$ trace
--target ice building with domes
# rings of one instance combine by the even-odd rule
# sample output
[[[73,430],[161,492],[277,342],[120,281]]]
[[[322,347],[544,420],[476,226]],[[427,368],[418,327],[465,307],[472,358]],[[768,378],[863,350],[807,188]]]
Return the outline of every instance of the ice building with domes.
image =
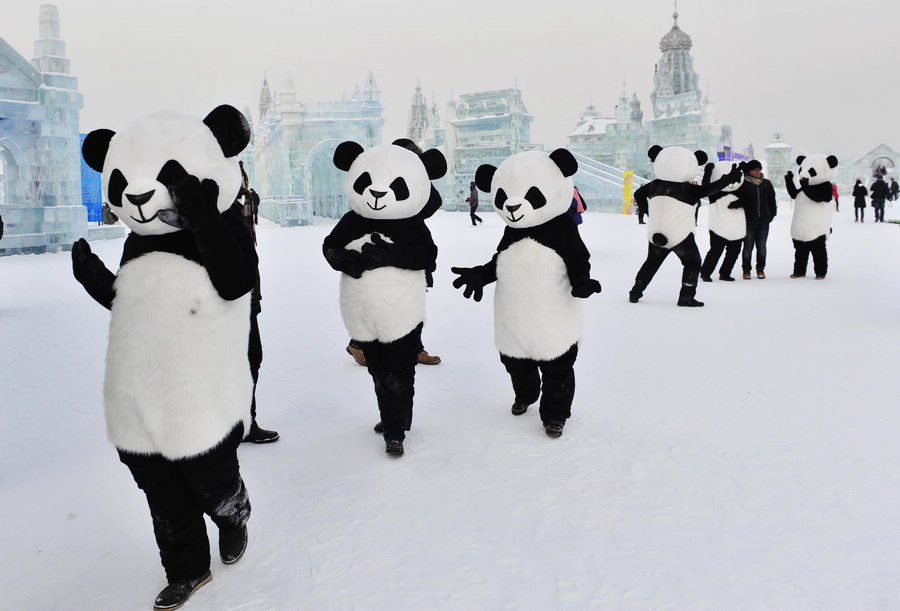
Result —
[[[654,143],[663,146],[680,145],[695,150],[704,150],[712,161],[721,153],[727,157],[731,148],[732,128],[719,122],[716,108],[699,88],[699,75],[695,72],[691,54],[692,40],[678,25],[678,14],[676,10],[672,29],[661,38],[659,45],[662,55],[654,69],[654,87],[650,97],[653,117],[646,120],[636,93],[629,97],[624,87],[612,116],[604,116],[591,105],[585,111],[568,138],[568,148],[573,152],[616,168],[633,171],[637,176],[647,176],[651,173],[647,151]]]
[[[382,143],[383,107],[380,102],[380,91],[371,70],[362,87],[356,86],[350,98],[323,102],[302,102],[298,100],[296,88],[292,79],[286,78],[274,92],[270,89],[268,79],[264,77],[259,96],[259,118],[253,126],[253,139],[241,157],[250,179],[250,185],[261,196],[260,215],[285,226],[310,224],[312,214],[337,218],[350,209],[343,196],[344,174],[333,165],[333,156],[336,146],[346,140],[353,140],[368,148]]]

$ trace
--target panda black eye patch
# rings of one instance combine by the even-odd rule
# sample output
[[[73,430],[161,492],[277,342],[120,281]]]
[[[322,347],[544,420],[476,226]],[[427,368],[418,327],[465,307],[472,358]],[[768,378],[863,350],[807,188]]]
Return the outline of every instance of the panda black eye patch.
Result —
[[[505,202],[507,201],[508,197],[505,192],[501,187],[497,192],[497,193],[494,199],[494,204],[497,209],[502,209]]]
[[[173,186],[178,183],[186,177],[188,173],[179,162],[173,160],[169,160],[163,166],[157,176],[156,180],[168,188]]]
[[[410,194],[408,188],[407,184],[402,177],[397,177],[390,185],[391,190],[394,192],[396,201],[402,201],[408,198]]]
[[[122,207],[122,195],[128,183],[121,171],[114,169],[110,176],[108,188],[108,200],[111,206]]]
[[[356,193],[362,195],[366,188],[372,184],[372,178],[368,172],[362,173],[353,184],[353,188]]]
[[[533,209],[537,209],[543,207],[547,202],[541,191],[536,186],[532,186],[525,195],[525,199],[531,204]]]

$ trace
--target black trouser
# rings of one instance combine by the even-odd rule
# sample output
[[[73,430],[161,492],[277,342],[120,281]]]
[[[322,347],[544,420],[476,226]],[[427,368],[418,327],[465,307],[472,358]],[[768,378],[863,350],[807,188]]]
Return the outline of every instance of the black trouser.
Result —
[[[571,416],[571,406],[574,398],[575,384],[574,363],[577,356],[578,347],[577,343],[561,355],[552,360],[544,361],[512,357],[500,354],[500,359],[511,378],[516,402],[530,406],[540,398],[540,417],[544,424],[554,421],[563,422]]]
[[[476,209],[471,207],[470,212],[470,218],[473,225],[477,225],[477,222],[481,222],[482,220],[476,213]]]
[[[885,201],[884,199],[876,199],[872,198],[871,202],[874,209],[875,221],[884,221]]]
[[[711,231],[709,232],[710,244],[710,248],[704,260],[700,271],[702,276],[706,277],[710,277],[714,270],[723,251],[725,252],[725,256],[722,265],[719,270],[719,276],[730,276],[741,250],[742,240],[740,239],[730,241]]]
[[[766,245],[769,229],[769,221],[758,220],[747,223],[747,233],[743,241],[742,262],[742,266],[743,272],[747,273],[751,272],[752,253],[755,245],[757,251],[756,256],[756,268],[758,272],[765,270],[766,260]]]
[[[795,251],[794,269],[793,275],[798,276],[802,276],[806,274],[809,256],[811,253],[813,258],[814,270],[817,277],[824,277],[827,273],[828,265],[828,261],[826,245],[826,236],[823,235],[811,241],[805,241],[793,240]]]
[[[692,232],[681,242],[670,249],[658,246],[652,243],[648,243],[648,253],[647,258],[639,270],[636,277],[636,285],[640,287],[640,293],[648,285],[670,252],[674,252],[684,266],[682,277],[682,287],[679,298],[694,298],[701,265],[701,257]]]
[[[203,513],[208,514],[221,531],[231,531],[239,529],[247,523],[251,510],[247,490],[240,476],[237,449],[243,436],[243,425],[239,423],[218,446],[204,454],[187,459],[169,460],[158,454],[146,456],[119,450],[120,459],[130,470],[137,484],[144,492],[149,506],[160,557],[169,582],[197,577],[204,574],[210,568],[210,550]]]
[[[256,311],[251,310],[250,327],[250,332],[248,348],[248,357],[253,384],[253,388],[251,406],[251,423],[256,423],[256,405],[255,394],[261,363],[263,359],[263,352]]]
[[[855,219],[860,220],[860,219],[864,219],[864,207],[862,206],[855,206],[854,210],[855,212]]]
[[[405,431],[410,430],[413,406],[415,369],[418,354],[421,350],[421,334],[424,323],[420,323],[411,332],[395,341],[388,343],[377,341],[357,341],[358,345],[364,352],[367,368],[373,379],[375,392],[384,430],[384,439],[405,440]]]

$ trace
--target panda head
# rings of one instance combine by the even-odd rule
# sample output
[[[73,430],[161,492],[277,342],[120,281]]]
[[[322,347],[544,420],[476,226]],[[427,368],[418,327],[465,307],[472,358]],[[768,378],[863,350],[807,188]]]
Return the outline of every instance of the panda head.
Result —
[[[506,159],[497,167],[487,164],[479,166],[475,175],[475,182],[479,189],[490,193],[497,213],[509,227],[524,228],[538,226],[566,212],[571,205],[574,189],[572,178],[578,168],[577,161],[567,149],[557,149],[549,154],[542,151],[528,151],[516,154]]]
[[[135,233],[141,235],[157,235],[178,231],[179,227],[168,225],[158,216],[160,211],[175,208],[168,189],[188,174],[215,181],[219,189],[217,207],[221,213],[233,203],[239,192],[242,178],[237,156],[249,143],[250,127],[245,117],[233,107],[222,104],[203,119],[172,111],[159,112],[140,118],[118,133],[104,129],[92,131],[86,136],[81,153],[89,166],[102,173],[102,195],[116,215]]]
[[[796,161],[799,166],[798,179],[808,179],[810,185],[814,185],[830,181],[832,181],[836,173],[835,170],[838,164],[838,159],[832,155],[827,156],[819,154],[806,157],[801,155],[797,157]]]
[[[710,182],[715,182],[731,172],[734,166],[734,162],[730,161],[719,161],[714,164],[710,178]],[[738,181],[731,183],[722,189],[721,192],[727,193],[736,191],[744,182],[743,173]]]
[[[336,167],[348,172],[344,186],[344,194],[352,210],[363,217],[372,219],[393,220],[408,218],[418,215],[429,216],[440,206],[440,197],[430,182],[443,176],[447,169],[446,161],[440,150],[432,149],[422,152],[411,140],[401,139],[389,144],[378,145],[366,150],[354,141],[343,142],[336,148],[333,160]]]
[[[653,166],[654,172],[658,179],[671,182],[691,182],[697,177],[698,167],[706,164],[708,157],[704,151],[692,151],[680,146],[662,147],[656,144],[648,150],[648,156]]]

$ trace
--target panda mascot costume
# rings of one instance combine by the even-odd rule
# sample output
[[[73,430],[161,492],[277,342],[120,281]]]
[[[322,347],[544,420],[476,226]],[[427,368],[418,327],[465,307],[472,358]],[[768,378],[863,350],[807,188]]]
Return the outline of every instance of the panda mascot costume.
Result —
[[[740,180],[725,187],[721,191],[709,195],[708,225],[710,246],[701,266],[700,276],[703,281],[711,282],[713,272],[723,252],[725,256],[722,265],[719,269],[719,280],[734,281],[731,272],[741,252],[742,242],[747,232],[747,224],[742,204],[735,192],[743,183],[743,175]],[[714,164],[710,177],[711,182],[717,181],[732,170],[733,164],[729,161],[721,161]]]
[[[473,268],[451,267],[458,276],[452,284],[457,288],[464,288],[464,297],[480,301],[485,285],[497,281],[494,299],[495,341],[502,362],[511,378],[515,397],[511,412],[519,416],[540,398],[540,416],[548,437],[559,437],[570,414],[575,388],[574,364],[582,329],[581,300],[601,291],[600,283],[590,277],[590,255],[579,234],[574,218],[568,213],[574,193],[572,177],[578,169],[577,161],[567,149],[558,149],[549,154],[541,151],[528,151],[508,157],[498,166],[482,165],[476,170],[475,181],[479,189],[490,193],[496,211],[506,225],[496,253],[488,263]]]
[[[649,242],[647,259],[637,273],[634,286],[629,293],[629,301],[636,304],[642,296],[643,292],[669,253],[674,252],[683,263],[682,286],[677,304],[686,307],[700,307],[705,305],[695,299],[698,278],[701,265],[701,257],[694,238],[695,208],[703,197],[716,193],[729,184],[738,181],[742,176],[742,171],[733,164],[731,170],[715,182],[711,182],[712,164],[707,164],[701,185],[691,184],[698,172],[698,168],[707,163],[707,154],[702,151],[693,152],[681,146],[662,147],[655,145],[647,151],[657,177],[634,192],[634,199],[640,209],[649,216],[648,231]]]
[[[323,254],[333,269],[342,272],[340,283],[340,309],[347,330],[365,354],[367,369],[372,377],[381,420],[374,429],[384,435],[386,453],[396,457],[403,456],[405,433],[411,427],[414,391],[415,366],[421,346],[421,335],[425,317],[425,298],[427,279],[436,267],[437,248],[424,221],[442,205],[440,195],[430,182],[446,174],[447,165],[443,154],[435,148],[422,152],[411,140],[401,139],[389,144],[375,146],[367,150],[354,141],[343,142],[336,148],[333,159],[336,167],[347,172],[343,194],[351,207],[323,242]]]
[[[249,229],[232,206],[242,182],[237,156],[249,142],[250,128],[244,116],[231,106],[219,106],[203,119],[174,112],[164,112],[144,117],[118,133],[103,129],[88,133],[81,151],[87,164],[102,174],[102,196],[131,231],[124,244],[119,270],[114,276],[82,238],[72,246],[73,272],[92,298],[111,311],[104,391],[105,413],[109,437],[147,499],[168,584],[155,600],[155,609],[174,609],[211,578],[210,555],[204,513],[219,527],[219,555],[226,565],[239,561],[246,547],[250,502],[240,473],[236,450],[249,424],[253,384],[248,358],[251,290],[255,282],[257,259]]]
[[[795,185],[793,172],[788,171],[785,177],[786,189],[789,195],[794,201],[794,210],[791,227],[791,234],[795,251],[794,267],[791,278],[805,277],[810,254],[812,254],[816,279],[824,279],[827,273],[828,263],[826,241],[831,231],[831,223],[834,210],[832,181],[839,161],[834,155],[813,155],[808,157],[798,156],[796,161],[799,166],[799,190]]]

